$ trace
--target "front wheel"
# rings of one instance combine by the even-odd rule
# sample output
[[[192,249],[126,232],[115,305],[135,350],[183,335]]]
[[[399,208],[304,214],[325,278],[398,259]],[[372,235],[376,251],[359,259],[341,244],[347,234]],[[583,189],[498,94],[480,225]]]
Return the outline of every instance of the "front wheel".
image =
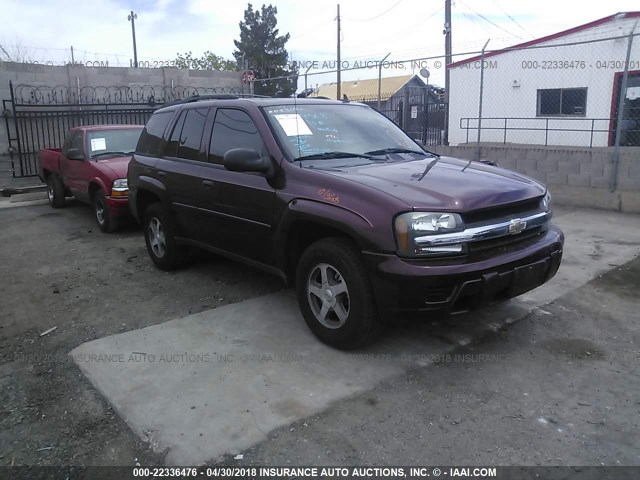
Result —
[[[106,197],[103,190],[98,190],[94,195],[94,211],[97,223],[100,230],[105,233],[111,233],[117,231],[119,227],[118,218],[112,215],[106,201]]]
[[[320,340],[336,348],[347,350],[359,348],[376,339],[380,335],[382,325],[374,304],[373,296],[365,269],[360,259],[360,253],[349,240],[340,238],[330,238],[320,240],[311,245],[302,255],[297,267],[296,278],[296,286],[298,302],[307,325]]]
[[[189,261],[188,252],[185,248],[178,245],[175,239],[175,226],[167,212],[162,207],[161,203],[154,203],[148,207],[145,213],[143,226],[146,246],[149,256],[158,268],[169,271],[183,267]]]

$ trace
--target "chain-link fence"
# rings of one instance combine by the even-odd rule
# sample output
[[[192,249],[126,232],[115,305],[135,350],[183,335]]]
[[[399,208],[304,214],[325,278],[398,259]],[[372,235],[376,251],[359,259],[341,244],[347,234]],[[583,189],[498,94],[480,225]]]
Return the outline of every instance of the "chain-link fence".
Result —
[[[524,46],[495,51],[488,51],[450,65],[450,109],[449,140],[451,144],[488,143],[592,147],[623,146],[640,146],[640,39],[633,33],[636,22],[628,19],[569,35],[550,37],[545,41]]]

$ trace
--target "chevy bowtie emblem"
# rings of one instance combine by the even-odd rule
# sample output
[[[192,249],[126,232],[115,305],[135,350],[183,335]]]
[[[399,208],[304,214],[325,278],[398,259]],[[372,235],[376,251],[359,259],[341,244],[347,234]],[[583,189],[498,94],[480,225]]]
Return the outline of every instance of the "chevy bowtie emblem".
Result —
[[[508,228],[508,232],[509,234],[514,235],[520,233],[525,229],[527,224],[526,222],[521,220],[522,219],[513,219],[510,224]]]

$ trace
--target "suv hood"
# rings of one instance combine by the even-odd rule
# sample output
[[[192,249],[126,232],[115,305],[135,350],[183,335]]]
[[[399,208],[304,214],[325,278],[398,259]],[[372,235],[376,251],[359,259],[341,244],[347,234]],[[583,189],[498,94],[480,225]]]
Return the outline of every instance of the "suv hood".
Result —
[[[112,176],[114,180],[118,178],[127,178],[127,171],[129,162],[133,156],[128,156],[121,156],[113,157],[102,159],[97,159],[96,162],[100,169],[102,169],[107,175]]]
[[[430,158],[421,160],[350,167],[342,167],[338,170],[325,170],[325,172],[378,189],[403,201],[410,207],[421,210],[432,209],[443,211],[462,212],[497,206],[538,197],[544,194],[546,188],[536,181],[508,170],[478,162],[471,162],[450,157]]]

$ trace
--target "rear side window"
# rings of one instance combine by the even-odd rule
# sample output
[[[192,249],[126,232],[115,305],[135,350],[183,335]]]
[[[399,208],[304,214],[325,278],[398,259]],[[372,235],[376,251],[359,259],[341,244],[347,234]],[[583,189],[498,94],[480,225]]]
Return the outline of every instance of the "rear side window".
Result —
[[[182,132],[187,111],[183,110],[180,115],[175,125],[172,133],[167,143],[167,147],[165,152],[165,156],[170,157],[177,157],[178,148],[180,141],[180,136]]]
[[[186,111],[186,116],[183,124],[176,157],[194,160],[199,160],[200,147],[208,110],[207,108],[194,108]]]
[[[163,138],[163,134],[167,126],[173,115],[173,111],[168,111],[164,112],[158,112],[153,114],[147,123],[141,135],[136,148],[136,153],[152,156],[161,156],[164,150],[165,143]]]
[[[255,124],[249,115],[241,110],[229,109],[218,109],[216,116],[209,147],[209,154],[208,161],[212,163],[222,164],[225,153],[230,150],[236,148],[246,148],[255,150],[262,154],[264,149],[264,144]]]

